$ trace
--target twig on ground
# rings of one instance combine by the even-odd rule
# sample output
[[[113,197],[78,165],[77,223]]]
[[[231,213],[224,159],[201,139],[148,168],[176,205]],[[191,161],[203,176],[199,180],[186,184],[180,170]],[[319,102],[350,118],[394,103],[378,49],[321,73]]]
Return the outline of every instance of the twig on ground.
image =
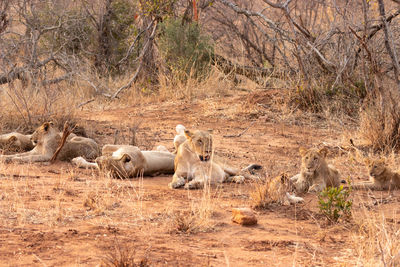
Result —
[[[231,138],[236,137],[240,137],[250,129],[257,121],[253,121],[249,126],[250,127],[248,127],[240,133],[236,135],[224,135],[224,137]]]

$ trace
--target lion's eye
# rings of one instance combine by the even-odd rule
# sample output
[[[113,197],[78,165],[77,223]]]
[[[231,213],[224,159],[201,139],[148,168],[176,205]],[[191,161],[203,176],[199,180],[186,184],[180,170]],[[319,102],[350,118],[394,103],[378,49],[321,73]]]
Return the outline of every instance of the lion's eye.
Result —
[[[307,160],[308,160],[308,156],[304,158],[306,159]]]
[[[130,162],[132,160],[128,157],[127,156],[124,160],[125,163]]]
[[[199,143],[197,144],[202,144],[202,141],[200,140],[196,141]]]
[[[315,157],[314,156],[314,160],[317,160],[319,158]]]

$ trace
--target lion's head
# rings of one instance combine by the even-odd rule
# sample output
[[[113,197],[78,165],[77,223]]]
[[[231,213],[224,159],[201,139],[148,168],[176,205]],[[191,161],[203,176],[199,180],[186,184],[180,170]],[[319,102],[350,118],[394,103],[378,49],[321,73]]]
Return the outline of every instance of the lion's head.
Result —
[[[321,165],[321,163],[325,162],[325,158],[327,153],[327,149],[326,148],[318,149],[312,148],[307,150],[307,149],[301,147],[299,150],[302,160],[301,167],[304,172],[308,173],[312,173],[316,171]]]
[[[204,131],[198,130],[194,132],[188,131],[190,130],[185,130],[185,135],[192,149],[201,161],[207,161],[211,159],[213,145],[212,140],[212,136],[209,131]]]
[[[36,131],[32,134],[31,139],[32,143],[36,146],[37,145],[42,145],[44,141],[48,140],[49,138],[53,138],[54,136],[58,136],[58,132],[53,123],[51,122],[45,122],[35,130]]]
[[[102,156],[97,158],[96,161],[100,169],[108,173],[113,177],[122,179],[131,178],[138,176],[142,174],[146,166],[146,160],[138,147],[133,147],[129,151],[119,150],[115,151],[111,156]]]
[[[372,177],[376,177],[380,175],[385,171],[386,165],[385,159],[381,158],[382,159],[378,159],[372,160],[368,159],[366,160],[366,164],[368,168],[369,171],[369,175]]]

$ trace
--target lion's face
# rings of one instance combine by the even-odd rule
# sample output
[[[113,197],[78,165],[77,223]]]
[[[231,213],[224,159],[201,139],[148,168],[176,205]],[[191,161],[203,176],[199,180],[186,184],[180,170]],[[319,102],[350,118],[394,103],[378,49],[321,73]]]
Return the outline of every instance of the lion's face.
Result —
[[[202,131],[198,130],[193,133],[189,130],[185,130],[185,135],[191,146],[191,147],[201,161],[206,161],[210,160],[212,153],[212,146],[213,148],[212,139],[212,135],[207,131]]]
[[[367,162],[368,170],[369,168],[369,173],[371,177],[376,177],[380,175],[384,172],[386,167],[385,160],[383,159],[376,159],[378,160],[373,160],[369,162]]]
[[[327,151],[326,148],[325,148],[318,150],[313,148],[308,150],[303,148],[300,148],[300,154],[302,157],[302,168],[305,172],[310,173],[312,173],[317,170],[325,159]]]
[[[32,135],[31,138],[31,140],[34,146],[35,145],[42,144],[45,139],[54,135],[57,135],[57,131],[54,127],[54,124],[51,122],[45,122],[39,127],[38,127]]]
[[[111,156],[102,156],[97,158],[96,161],[100,169],[113,176],[111,177],[124,179],[128,178],[132,178],[142,174],[145,164],[145,159],[142,154],[123,153],[125,154],[114,154]]]

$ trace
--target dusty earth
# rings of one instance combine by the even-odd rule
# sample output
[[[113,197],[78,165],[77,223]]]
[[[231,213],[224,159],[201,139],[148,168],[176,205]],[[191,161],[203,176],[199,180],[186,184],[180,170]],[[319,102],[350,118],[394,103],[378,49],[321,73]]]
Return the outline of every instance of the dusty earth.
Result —
[[[306,194],[304,204],[293,206],[273,206],[264,210],[257,210],[258,225],[250,227],[242,227],[231,222],[231,208],[236,207],[250,207],[252,202],[251,194],[256,184],[227,184],[208,190],[187,191],[168,189],[171,176],[147,177],[129,180],[110,179],[95,171],[78,169],[68,163],[58,162],[51,165],[41,164],[22,165],[16,164],[0,164],[0,266],[94,266],[104,264],[113,257],[118,258],[121,253],[126,256],[134,256],[136,262],[146,261],[153,266],[232,266],[353,266],[358,264],[357,243],[354,239],[359,227],[352,220],[331,225],[319,212],[316,195]],[[309,117],[303,114],[284,115],[273,108],[271,93],[259,92],[253,93],[237,92],[219,98],[205,99],[189,102],[146,104],[133,107],[95,109],[96,104],[86,106],[76,114],[81,117],[80,124],[85,127],[88,136],[95,138],[101,145],[108,143],[128,143],[133,136],[129,128],[136,127],[136,139],[141,149],[151,149],[160,144],[166,145],[171,151],[176,123],[181,123],[191,129],[213,129],[218,153],[234,165],[243,167],[250,163],[258,163],[264,166],[262,176],[269,178],[286,171],[290,176],[298,171],[300,163],[298,152],[299,146],[317,146],[324,142],[333,147],[346,144],[348,136],[356,130],[354,125],[341,122],[326,122],[315,116]],[[388,211],[395,219],[398,213],[399,192],[394,192],[389,200],[377,203],[377,199],[389,199],[387,193],[376,192],[374,196],[367,192],[354,192],[354,211],[361,213],[367,206],[369,212]],[[361,161],[350,152],[332,154],[327,160],[338,168],[344,179],[368,180],[367,171]]]

